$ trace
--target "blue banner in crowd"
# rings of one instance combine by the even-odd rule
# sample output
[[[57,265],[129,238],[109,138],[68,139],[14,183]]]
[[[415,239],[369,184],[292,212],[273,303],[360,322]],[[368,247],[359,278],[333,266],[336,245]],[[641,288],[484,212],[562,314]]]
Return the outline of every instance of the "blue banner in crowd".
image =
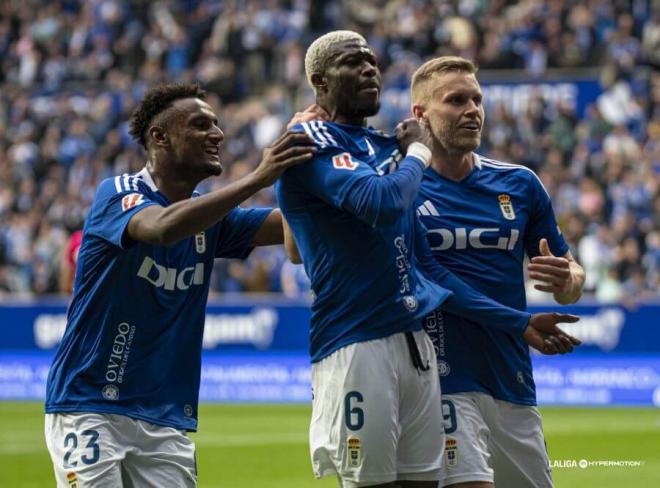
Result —
[[[573,78],[537,81],[529,80],[500,79],[494,80],[479,76],[484,99],[484,105],[487,113],[491,111],[494,107],[503,106],[511,116],[518,117],[532,106],[531,101],[540,98],[543,103],[542,109],[549,115],[555,114],[560,105],[571,108],[578,117],[582,118],[588,106],[596,101],[603,91],[600,81],[596,77],[579,79]],[[390,87],[384,89],[381,99],[382,103],[380,116],[386,125],[393,127],[404,117],[409,116],[411,103],[410,90],[406,87]]]
[[[307,354],[309,307],[307,302],[271,300],[250,301],[242,300],[233,304],[209,304],[203,345],[204,349],[200,401],[243,402],[310,402],[311,395],[309,358]],[[578,324],[565,325],[565,329],[583,340],[584,344],[572,355],[551,357],[533,355],[539,403],[562,405],[660,405],[660,304],[647,304],[632,310],[610,305],[584,305],[561,308],[582,317]],[[0,305],[0,400],[17,399],[43,399],[50,362],[66,326],[66,303],[61,303]],[[531,311],[544,311],[537,307],[531,307]]]

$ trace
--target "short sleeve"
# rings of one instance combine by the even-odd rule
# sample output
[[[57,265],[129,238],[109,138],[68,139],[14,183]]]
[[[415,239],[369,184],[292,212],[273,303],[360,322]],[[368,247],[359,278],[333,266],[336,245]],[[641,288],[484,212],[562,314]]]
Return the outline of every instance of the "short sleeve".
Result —
[[[556,256],[563,256],[568,252],[569,248],[559,228],[554,212],[551,200],[545,188],[536,175],[532,175],[530,179],[530,194],[533,199],[528,226],[525,235],[525,247],[527,255],[531,257],[539,255],[539,243],[542,238],[547,238],[551,252]]]
[[[218,228],[219,235],[216,246],[215,257],[222,258],[236,258],[243,259],[247,257],[253,249],[252,242],[255,235],[273,209],[266,208],[245,209],[238,207],[228,213],[218,224]]]
[[[145,191],[146,185],[136,177],[125,175],[104,180],[99,186],[92,207],[88,232],[99,237],[115,246],[122,248],[130,247],[133,242],[125,236],[125,231],[129,221],[138,212],[151,205],[159,205],[159,203],[151,199]]]

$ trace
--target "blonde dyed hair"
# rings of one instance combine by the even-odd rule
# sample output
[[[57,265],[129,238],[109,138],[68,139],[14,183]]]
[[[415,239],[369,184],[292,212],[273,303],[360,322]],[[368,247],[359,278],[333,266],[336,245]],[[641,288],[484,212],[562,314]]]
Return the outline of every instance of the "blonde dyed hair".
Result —
[[[305,70],[308,83],[316,94],[316,89],[312,82],[312,75],[316,73],[324,74],[330,57],[334,52],[334,48],[336,45],[351,41],[367,44],[366,40],[363,36],[356,32],[348,30],[336,30],[328,33],[316,39],[309,47],[306,52],[305,59]]]
[[[426,62],[415,71],[412,77],[411,90],[412,103],[415,104],[425,101],[432,93],[430,81],[437,76],[443,74],[451,72],[457,72],[471,74],[475,74],[478,70],[477,66],[471,61],[465,58],[457,56],[444,56],[432,59]]]

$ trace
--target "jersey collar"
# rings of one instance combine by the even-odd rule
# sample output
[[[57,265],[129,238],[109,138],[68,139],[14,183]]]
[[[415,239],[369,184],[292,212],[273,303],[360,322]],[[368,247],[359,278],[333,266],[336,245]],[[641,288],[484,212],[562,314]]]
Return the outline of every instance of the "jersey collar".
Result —
[[[142,179],[149,187],[153,192],[159,191],[152,177],[149,172],[145,166],[141,171],[136,174],[137,177]]]
[[[473,159],[474,167],[480,170],[482,169],[482,165],[480,156],[476,153],[473,152],[472,155],[473,155]]]

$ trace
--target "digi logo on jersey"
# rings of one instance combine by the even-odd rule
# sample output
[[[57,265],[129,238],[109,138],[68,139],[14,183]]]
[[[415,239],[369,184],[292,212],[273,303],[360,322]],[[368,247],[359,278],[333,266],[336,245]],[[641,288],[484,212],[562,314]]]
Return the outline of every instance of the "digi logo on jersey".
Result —
[[[178,269],[166,267],[158,264],[150,256],[145,256],[136,276],[143,278],[156,287],[171,291],[175,289],[182,290],[186,290],[192,285],[202,285],[204,281],[204,263],[196,263],[194,267],[187,267],[179,271]]]
[[[465,228],[458,228],[452,229],[440,228],[438,229],[428,229],[428,236],[432,251],[442,251],[454,248],[459,250],[465,249],[469,246],[476,249],[486,249],[513,250],[518,241],[520,233],[518,229],[511,229],[509,236],[501,236],[502,230],[499,228],[476,228],[469,230]]]

